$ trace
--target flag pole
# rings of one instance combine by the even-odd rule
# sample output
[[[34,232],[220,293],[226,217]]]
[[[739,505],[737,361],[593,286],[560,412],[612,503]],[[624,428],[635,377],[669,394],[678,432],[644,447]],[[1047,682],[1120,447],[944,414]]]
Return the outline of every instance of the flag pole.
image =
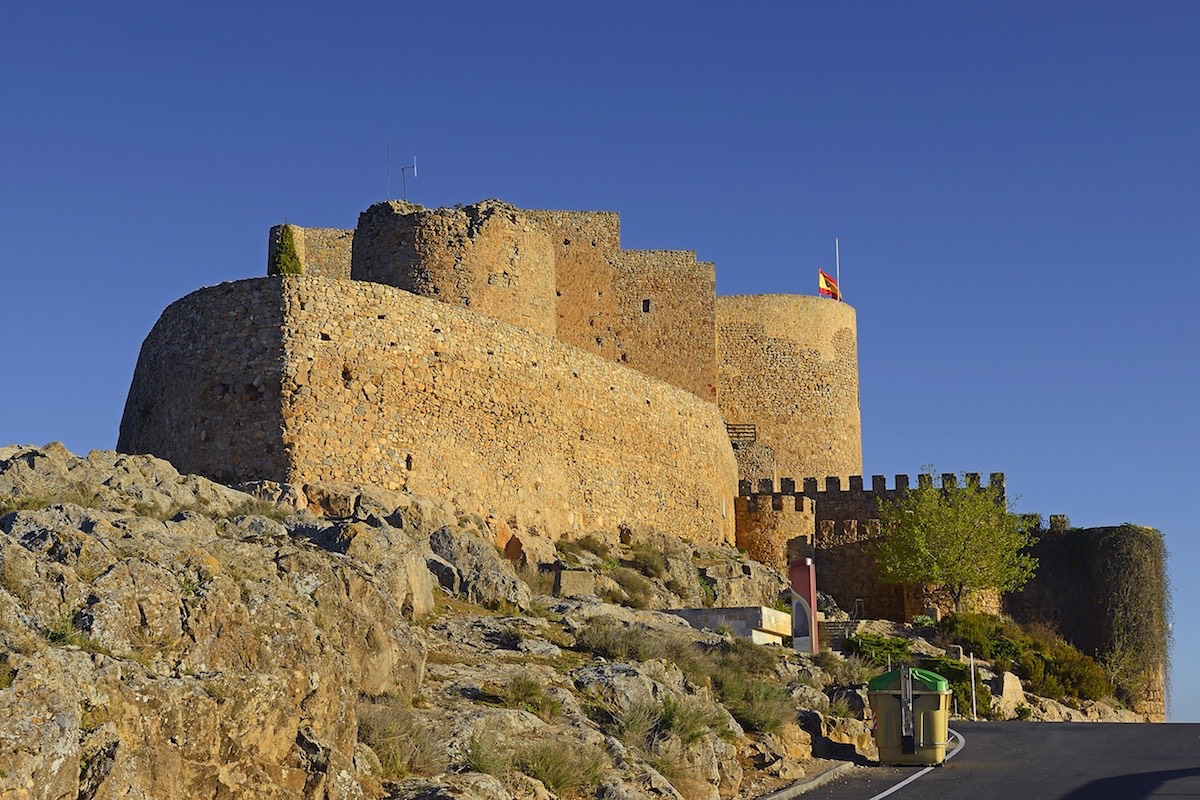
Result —
[[[840,254],[839,239],[835,236],[835,267],[836,279],[838,290],[838,300],[843,301],[844,292],[842,286],[840,278]]]

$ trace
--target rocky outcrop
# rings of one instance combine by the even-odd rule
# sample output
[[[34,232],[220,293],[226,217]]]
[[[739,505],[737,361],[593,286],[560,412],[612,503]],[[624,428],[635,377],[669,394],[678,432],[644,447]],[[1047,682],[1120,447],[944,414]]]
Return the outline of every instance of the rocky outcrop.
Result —
[[[253,499],[195,477],[180,477],[162,461],[95,453],[85,461],[52,451],[20,452],[0,463],[0,478],[40,495],[66,483],[101,507],[87,508],[69,503],[10,513],[0,519],[0,635],[7,686],[0,695],[0,787],[33,797],[118,796],[128,793],[163,796],[361,797],[352,762],[357,736],[356,702],[361,694],[410,695],[420,686],[425,652],[404,618],[432,605],[428,576],[403,569],[403,558],[370,562],[323,550],[261,515],[216,519],[186,510],[162,520],[122,509],[144,502],[161,509],[205,507],[229,513]]]

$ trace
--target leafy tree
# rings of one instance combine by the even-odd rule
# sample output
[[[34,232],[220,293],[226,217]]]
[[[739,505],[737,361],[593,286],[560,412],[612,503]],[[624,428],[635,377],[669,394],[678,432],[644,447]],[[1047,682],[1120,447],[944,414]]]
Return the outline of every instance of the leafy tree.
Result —
[[[880,502],[881,536],[877,539],[873,554],[880,577],[886,582],[934,585],[944,588],[953,600],[956,612],[961,612],[964,598],[971,591],[985,589],[1012,591],[1020,588],[1032,577],[1037,565],[1036,559],[1022,551],[1034,541],[1032,534],[1019,517],[1011,512],[997,487],[974,485],[934,486],[931,467],[925,470],[932,478],[893,501]]]
[[[304,272],[296,250],[295,241],[291,225],[285,223],[282,227],[271,265],[270,274],[299,275]]]

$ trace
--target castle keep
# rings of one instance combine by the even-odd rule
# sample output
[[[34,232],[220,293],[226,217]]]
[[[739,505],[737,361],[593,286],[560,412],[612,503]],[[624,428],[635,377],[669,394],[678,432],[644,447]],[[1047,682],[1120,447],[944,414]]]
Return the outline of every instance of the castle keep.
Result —
[[[355,231],[289,227],[304,274],[250,279],[199,290],[168,307],[144,343],[123,417],[118,449],[167,457],[179,468],[228,481],[351,482],[444,496],[517,529],[533,528],[553,536],[572,529],[656,526],[697,541],[736,541],[738,481],[783,475],[848,477],[862,473],[855,314],[846,304],[809,296],[716,297],[714,267],[687,251],[621,249],[618,214],[522,210],[493,200],[457,209],[428,209],[394,200],[363,211]],[[282,226],[271,231],[272,251],[282,236]]]

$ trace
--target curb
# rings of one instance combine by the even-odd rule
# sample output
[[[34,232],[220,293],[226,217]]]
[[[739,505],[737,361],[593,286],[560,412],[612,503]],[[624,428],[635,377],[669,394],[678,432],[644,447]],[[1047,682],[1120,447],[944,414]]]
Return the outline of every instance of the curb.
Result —
[[[790,800],[804,793],[822,786],[856,767],[852,762],[843,762],[807,780],[801,781],[769,794],[760,796],[757,800]]]

